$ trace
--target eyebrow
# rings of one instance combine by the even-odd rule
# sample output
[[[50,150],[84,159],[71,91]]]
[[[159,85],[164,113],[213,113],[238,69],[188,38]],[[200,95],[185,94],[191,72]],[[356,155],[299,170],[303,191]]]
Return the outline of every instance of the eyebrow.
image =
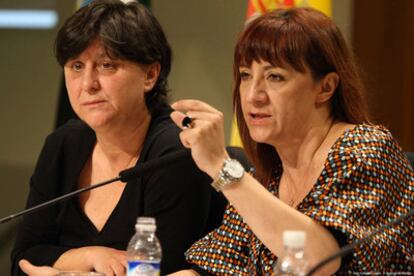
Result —
[[[278,66],[268,65],[267,65],[263,68],[266,70],[277,68],[279,68],[284,69]]]
[[[105,58],[114,59],[112,58],[108,55],[106,51],[101,51],[103,52],[98,53],[97,57],[100,58]]]

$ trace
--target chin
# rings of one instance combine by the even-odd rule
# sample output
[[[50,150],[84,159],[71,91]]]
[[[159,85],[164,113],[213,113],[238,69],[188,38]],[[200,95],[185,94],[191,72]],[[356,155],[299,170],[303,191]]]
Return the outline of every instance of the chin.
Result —
[[[252,140],[256,142],[257,143],[264,143],[268,144],[269,140],[269,135],[264,133],[254,131],[250,131],[249,133]]]
[[[98,116],[100,117],[94,116],[87,116],[85,117],[81,118],[88,126],[95,130],[108,126],[111,121],[111,118],[107,116]]]

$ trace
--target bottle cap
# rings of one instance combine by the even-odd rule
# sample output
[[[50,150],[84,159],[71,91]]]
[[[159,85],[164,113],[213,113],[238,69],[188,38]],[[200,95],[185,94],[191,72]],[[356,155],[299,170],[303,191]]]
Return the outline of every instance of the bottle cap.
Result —
[[[156,222],[155,218],[151,217],[139,217],[137,218],[136,227],[135,225],[136,230],[151,231],[155,231],[156,229]]]
[[[298,248],[306,246],[305,245],[306,237],[306,233],[303,231],[296,231],[288,230],[283,232],[283,244],[288,247],[294,248]]]

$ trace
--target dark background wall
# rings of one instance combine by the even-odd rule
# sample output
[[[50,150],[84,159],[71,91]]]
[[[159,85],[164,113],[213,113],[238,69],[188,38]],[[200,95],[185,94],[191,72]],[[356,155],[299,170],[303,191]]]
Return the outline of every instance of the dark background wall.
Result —
[[[414,21],[414,0],[394,0],[390,1],[384,0],[366,1],[354,0],[354,20],[353,43],[356,54],[364,71],[365,80],[368,90],[368,99],[372,117],[375,122],[383,124],[391,130],[394,136],[398,139],[404,150],[414,151]]]
[[[53,43],[57,28],[41,30],[27,29],[0,29],[0,167],[0,218],[23,208],[28,189],[28,183],[45,136],[53,129],[61,71],[53,57]],[[59,24],[72,12],[75,6],[75,1],[61,0],[0,0],[0,9],[16,9],[23,8],[56,10],[59,14],[60,20]],[[9,262],[9,255],[16,229],[15,225],[18,221],[0,225],[0,275],[10,275]]]

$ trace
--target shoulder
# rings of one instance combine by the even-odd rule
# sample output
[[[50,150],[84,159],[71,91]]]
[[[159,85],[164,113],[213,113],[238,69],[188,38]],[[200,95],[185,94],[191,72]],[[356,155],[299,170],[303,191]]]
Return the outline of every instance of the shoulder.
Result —
[[[339,140],[339,144],[342,146],[358,148],[363,148],[368,145],[380,144],[384,144],[384,142],[388,142],[394,141],[393,137],[389,130],[382,126],[378,125],[359,124],[345,131],[342,136]]]
[[[184,148],[179,139],[180,128],[176,126],[170,118],[169,115],[171,113],[171,109],[167,108],[160,114],[159,114],[153,118],[144,143],[144,147],[143,152],[147,155],[154,157],[161,156],[170,152],[173,152]]]
[[[410,178],[413,174],[410,165],[397,141],[393,137],[389,130],[382,126],[376,125],[360,124],[346,131],[338,140],[334,146],[328,160],[331,168],[338,174],[351,177],[375,179],[378,181],[388,180],[389,183],[394,182],[390,179],[399,179],[401,182],[403,179]],[[341,168],[335,171],[334,168]]]
[[[55,156],[59,155],[63,153],[67,156],[83,152],[86,146],[88,149],[94,142],[96,138],[94,133],[92,129],[87,126],[83,121],[76,119],[69,121],[65,124],[54,131],[46,137],[41,155],[42,156]]]
[[[78,119],[74,119],[69,121],[48,135],[46,139],[49,141],[61,142],[66,141],[77,140],[81,141],[85,138],[87,137],[94,136],[94,132],[93,131],[87,124],[82,121]]]
[[[63,187],[64,183],[68,179],[67,175],[71,175],[78,170],[78,168],[87,157],[89,155],[94,143],[95,139],[94,133],[86,124],[79,120],[71,120],[48,135],[38,158],[31,184],[36,186],[45,191],[49,190],[54,192],[59,187]],[[66,177],[62,178],[62,173],[66,173]],[[55,184],[59,182],[59,186]]]
[[[334,148],[337,151],[342,155],[349,155],[357,159],[365,160],[379,157],[383,155],[395,154],[400,155],[402,151],[398,143],[393,137],[389,130],[382,126],[376,125],[360,124],[346,131],[338,140]]]

